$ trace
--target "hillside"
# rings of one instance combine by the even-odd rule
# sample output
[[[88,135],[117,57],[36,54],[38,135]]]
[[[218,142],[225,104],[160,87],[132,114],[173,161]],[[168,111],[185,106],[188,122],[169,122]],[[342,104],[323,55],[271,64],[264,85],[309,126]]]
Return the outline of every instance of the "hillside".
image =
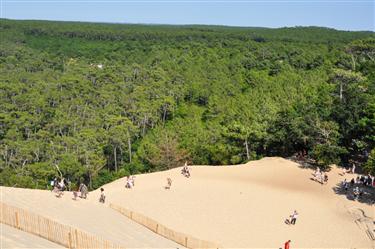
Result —
[[[274,29],[192,25],[188,26],[108,24],[37,21],[20,21],[0,19],[0,146],[0,185],[46,189],[49,181],[56,177],[63,177],[69,180],[73,189],[82,181],[92,189],[129,174],[158,171],[182,165],[186,159],[195,164],[237,164],[267,156],[288,156],[302,152],[324,168],[333,163],[347,166],[352,159],[363,171],[375,173],[375,91],[374,32],[349,32],[317,27],[302,27]]]
[[[108,207],[108,204],[112,203],[143,214],[172,229],[203,239],[218,243],[221,248],[279,248],[288,239],[292,240],[292,248],[373,248],[373,243],[365,232],[373,228],[374,212],[370,204],[352,200],[336,193],[335,189],[345,177],[349,180],[357,175],[349,174],[345,176],[340,175],[341,171],[335,167],[328,173],[329,183],[323,185],[311,180],[313,171],[294,162],[281,158],[273,157],[251,162],[236,166],[191,166],[191,178],[185,178],[180,172],[181,168],[147,174],[136,175],[134,189],[125,189],[125,178],[119,179],[103,186],[106,194],[106,205],[98,203],[99,189],[90,193],[87,200],[72,200],[72,193],[66,192],[63,198],[57,198],[51,191],[1,187],[2,202],[34,212],[80,229],[91,234],[99,236],[128,248],[175,248],[179,246],[135,223]],[[295,225],[287,225],[283,222],[294,210],[298,210],[299,216]],[[167,176],[173,180],[171,190],[164,189]]]
[[[292,240],[292,248],[373,248],[374,244],[366,234],[366,229],[372,229],[374,218],[373,206],[348,199],[343,195],[336,195],[334,189],[345,179],[350,180],[353,175],[340,176],[341,171],[335,167],[328,173],[329,180],[328,184],[323,185],[311,180],[313,170],[302,167],[298,164],[282,158],[264,158],[264,159],[237,166],[191,166],[191,178],[186,178],[180,173],[181,168],[149,174],[136,175],[134,189],[125,189],[125,178],[103,186],[110,202],[139,212],[177,231],[181,231],[198,237],[219,243],[224,248],[278,248],[288,239]],[[284,221],[296,209],[299,215],[295,226],[286,225]],[[173,180],[170,191],[165,189],[167,176]],[[96,195],[100,194],[95,190]]]

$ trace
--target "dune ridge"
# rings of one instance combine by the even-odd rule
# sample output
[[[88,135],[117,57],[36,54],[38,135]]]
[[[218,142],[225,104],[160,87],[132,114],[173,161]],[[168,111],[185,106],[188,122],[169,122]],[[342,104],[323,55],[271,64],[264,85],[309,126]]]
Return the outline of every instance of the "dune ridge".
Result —
[[[313,171],[289,160],[277,157],[273,157],[234,166],[191,166],[191,178],[186,178],[181,175],[180,168],[146,174],[136,175],[134,189],[125,189],[125,178],[119,179],[103,186],[107,197],[107,205],[98,204],[99,190],[90,192],[88,200],[72,201],[69,192],[61,199],[54,198],[49,191],[10,188],[0,187],[3,202],[30,209],[75,225],[80,228],[125,246],[157,248],[177,248],[179,245],[158,236],[150,231],[136,224],[106,206],[111,203],[142,214],[174,230],[188,234],[198,238],[218,243],[223,248],[279,248],[288,239],[292,240],[292,248],[374,248],[374,243],[366,233],[374,220],[374,206],[349,200],[344,196],[335,194],[333,190],[345,177],[349,180],[356,175],[341,176],[339,168],[334,167],[328,172],[329,182],[325,186],[310,180]],[[300,214],[295,226],[286,225],[284,221],[296,209]],[[167,176],[173,179],[171,190],[164,189]]]

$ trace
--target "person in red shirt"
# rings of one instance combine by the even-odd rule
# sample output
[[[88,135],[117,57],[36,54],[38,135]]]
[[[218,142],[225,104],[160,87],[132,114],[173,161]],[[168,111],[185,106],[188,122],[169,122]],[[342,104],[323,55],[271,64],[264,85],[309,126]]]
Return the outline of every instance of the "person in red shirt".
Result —
[[[290,249],[290,246],[291,240],[287,240],[289,241],[285,242],[284,247],[284,249]]]

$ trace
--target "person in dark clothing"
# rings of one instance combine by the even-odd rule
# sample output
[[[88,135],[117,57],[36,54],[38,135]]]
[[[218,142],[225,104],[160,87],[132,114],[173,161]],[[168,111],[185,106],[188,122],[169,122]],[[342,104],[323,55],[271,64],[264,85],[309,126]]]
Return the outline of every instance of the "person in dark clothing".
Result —
[[[105,203],[105,197],[106,199],[104,192],[104,188],[99,189],[101,190],[101,193],[99,201],[101,203]]]

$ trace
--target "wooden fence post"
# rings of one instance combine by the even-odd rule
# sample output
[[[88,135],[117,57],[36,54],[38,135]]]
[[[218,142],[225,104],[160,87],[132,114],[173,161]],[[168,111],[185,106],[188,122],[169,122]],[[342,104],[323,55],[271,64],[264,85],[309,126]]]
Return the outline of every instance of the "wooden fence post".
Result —
[[[40,222],[40,216],[37,216],[38,220],[38,235],[41,236]]]
[[[19,216],[19,214],[16,210],[15,215],[16,228],[19,229],[20,229]]]
[[[74,248],[79,248],[78,237],[78,232],[76,228],[75,230],[76,243],[76,247]]]
[[[68,232],[68,241],[69,249],[72,249],[72,237],[71,232]]]
[[[51,227],[50,220],[49,219],[45,220],[47,221],[47,236],[48,240],[52,241],[51,236]]]

